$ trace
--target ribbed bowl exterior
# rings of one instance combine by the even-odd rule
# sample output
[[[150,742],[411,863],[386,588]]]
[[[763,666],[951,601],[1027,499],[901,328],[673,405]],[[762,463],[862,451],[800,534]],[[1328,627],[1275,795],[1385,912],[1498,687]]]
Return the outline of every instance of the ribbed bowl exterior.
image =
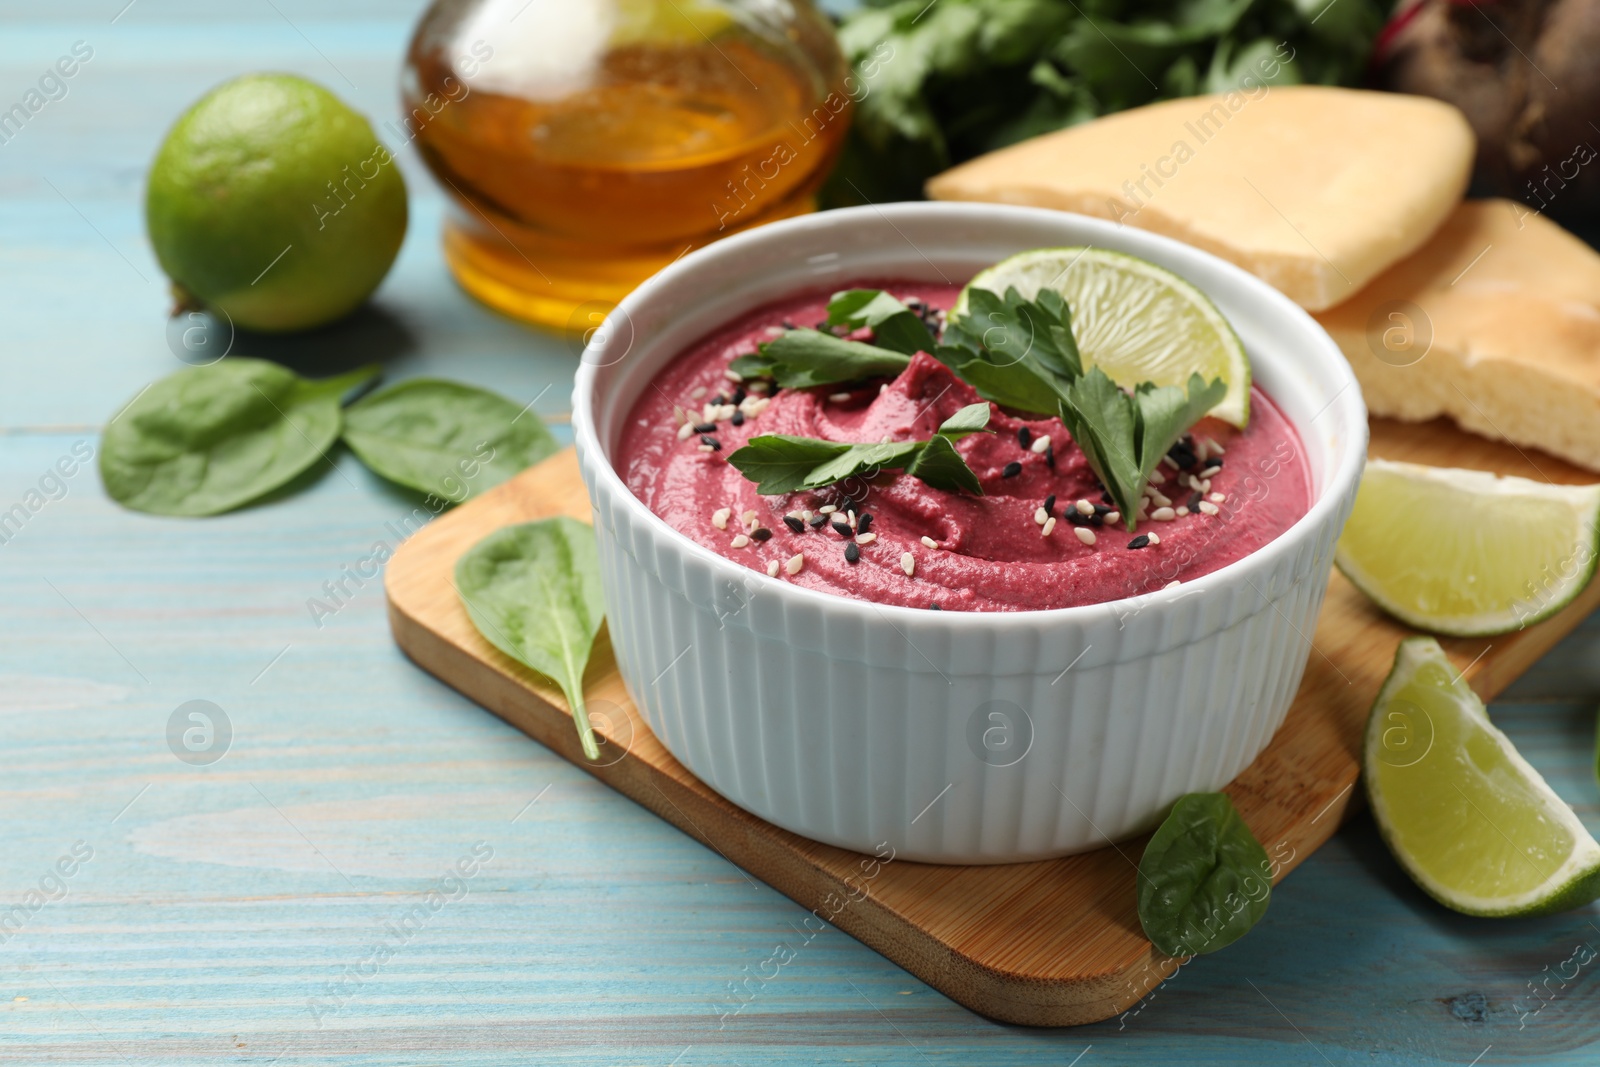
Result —
[[[616,324],[586,354],[573,409],[580,464],[594,507],[611,639],[629,692],[660,741],[703,781],[736,804],[802,836],[870,853],[886,843],[902,858],[943,863],[992,863],[1044,858],[1092,848],[1148,829],[1178,795],[1219,789],[1249,765],[1281,724],[1303,675],[1339,532],[1351,506],[1365,449],[1364,410],[1346,365],[1326,336],[1302,359],[1335,360],[1296,383],[1288,366],[1262,373],[1281,353],[1251,345],[1261,329],[1240,330],[1274,399],[1303,391],[1284,407],[1305,437],[1318,497],[1309,514],[1272,544],[1236,563],[1181,586],[1092,607],[1016,613],[946,613],[886,607],[798,588],[717,556],[667,527],[635,498],[611,468],[606,448],[637,391],[622,384],[652,372],[693,336],[634,361],[605,356],[623,332]],[[1322,331],[1288,301],[1232,267],[1161,238],[1059,213],[981,205],[917,204],[858,210],[856,223],[881,230],[883,240],[949,213],[996,215],[1016,236],[988,232],[974,251],[981,264],[1003,256],[991,246],[1089,243],[1180,261],[1191,281],[1210,290],[1197,261],[1265,306],[1264,327],[1280,317],[1313,341]],[[692,255],[624,303],[630,354],[659,314],[682,316],[684,286],[705,285]],[[769,226],[695,254],[723,253],[737,269],[787,246],[784,228],[826,243],[844,211]],[[740,311],[766,302],[784,290],[754,284]],[[874,263],[854,276],[894,276],[894,265]],[[701,323],[701,335],[732,316],[724,312]],[[1235,321],[1243,313],[1217,300]],[[918,251],[905,250],[907,274]]]

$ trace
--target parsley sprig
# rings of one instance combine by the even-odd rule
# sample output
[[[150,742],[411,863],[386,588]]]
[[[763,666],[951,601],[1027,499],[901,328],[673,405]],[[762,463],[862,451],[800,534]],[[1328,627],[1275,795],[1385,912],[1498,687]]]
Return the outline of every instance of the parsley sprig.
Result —
[[[954,492],[964,490],[982,496],[979,480],[952,445],[954,441],[975,432],[985,432],[991,411],[987,401],[964,407],[944,422],[931,440],[852,444],[788,435],[759,435],[731,454],[727,460],[749,480],[757,482],[757,492],[763,495],[782,495],[802,490],[821,488],[857,476],[871,476],[883,470],[901,469],[935,488]]]
[[[1144,383],[1125,391],[1096,366],[1085,371],[1073,333],[1070,308],[1058,292],[1046,289],[1030,300],[1011,287],[1003,296],[983,289],[968,289],[966,313],[948,323],[942,339],[935,339],[922,319],[893,296],[880,290],[848,290],[835,294],[828,306],[828,327],[871,328],[873,343],[852,341],[817,330],[791,330],[733,362],[732,369],[746,377],[771,377],[783,388],[801,388],[848,383],[900,374],[917,351],[929,352],[988,401],[1017,411],[1060,418],[1133,531],[1142,491],[1160,460],[1184,432],[1223,399],[1227,388],[1219,377],[1208,383],[1195,373],[1184,387]],[[818,487],[870,468],[902,468],[938,488],[958,487],[981,493],[975,477],[949,443],[956,438],[941,427],[942,444],[905,442],[876,445],[848,445],[797,437],[759,436],[729,458],[751,480],[762,480],[762,494]],[[784,446],[762,445],[763,452],[749,453],[760,442],[781,441]],[[782,477],[756,473],[781,468],[789,473]],[[768,452],[782,460],[768,463]]]

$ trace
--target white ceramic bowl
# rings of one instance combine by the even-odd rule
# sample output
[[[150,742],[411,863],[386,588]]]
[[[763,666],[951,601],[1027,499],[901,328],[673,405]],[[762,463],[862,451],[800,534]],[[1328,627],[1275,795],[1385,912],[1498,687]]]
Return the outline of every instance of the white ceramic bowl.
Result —
[[[1368,428],[1359,388],[1338,348],[1308,315],[1262,281],[1206,253],[1150,233],[1067,213],[985,204],[907,203],[825,212],[763,226],[696,251],[654,276],[623,301],[585,350],[573,400],[575,447],[594,508],[611,638],[626,685],[648,724],[670,751],[706,783],[739,806],[800,835],[866,852],[886,842],[903,858],[942,863],[992,863],[1044,858],[1088,849],[1147,829],[1184,792],[1218,790],[1250,763],[1280,726],[1303,673],[1337,538],[1353,501],[1365,456]],[[1181,586],[1110,604],[1018,613],[941,612],[878,605],[804,589],[729,561],[673,530],[635,497],[609,463],[625,418],[656,372],[690,345],[744,312],[791,294],[875,278],[964,282],[978,270],[1022,249],[1083,243],[1131,253],[1167,267],[1203,289],[1229,318],[1249,351],[1256,380],[1300,431],[1312,474],[1314,500],[1307,514],[1275,541],[1244,559]]]

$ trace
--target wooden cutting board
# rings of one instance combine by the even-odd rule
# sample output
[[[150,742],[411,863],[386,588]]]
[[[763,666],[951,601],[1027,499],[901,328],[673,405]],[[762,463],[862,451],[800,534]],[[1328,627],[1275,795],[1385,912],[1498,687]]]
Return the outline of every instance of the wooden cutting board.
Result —
[[[797,941],[830,924],[851,934],[971,1010],[1006,1022],[1052,1026],[1100,1021],[1126,1010],[1179,965],[1143,938],[1135,911],[1135,873],[1143,838],[1060,860],[1000,866],[955,867],[876,859],[799,838],[735,807],[696,779],[661,746],[630,703],[604,632],[589,665],[585,684],[592,706],[616,705],[599,766],[584,761],[560,690],[491,647],[473,628],[452,586],[453,563],[473,544],[500,526],[561,514],[588,520],[591,510],[570,448],[424,527],[400,547],[388,565],[385,583],[394,638],[409,657],[432,674],[811,910]],[[1279,866],[1279,879],[1330,837],[1357,796],[1358,742],[1366,714],[1406,629],[1383,617],[1336,572],[1317,629],[1305,678],[1285,723],[1266,750],[1227,788],[1241,814]],[[1466,466],[1560,482],[1591,483],[1595,476],[1544,456],[1467,435],[1442,422],[1415,425],[1373,420],[1372,455],[1441,465]],[[1593,583],[1575,603],[1549,620],[1520,632],[1489,639],[1445,641],[1445,648],[1486,699],[1503,689],[1600,603],[1600,583]],[[731,994],[725,1010],[737,1013],[741,997]]]

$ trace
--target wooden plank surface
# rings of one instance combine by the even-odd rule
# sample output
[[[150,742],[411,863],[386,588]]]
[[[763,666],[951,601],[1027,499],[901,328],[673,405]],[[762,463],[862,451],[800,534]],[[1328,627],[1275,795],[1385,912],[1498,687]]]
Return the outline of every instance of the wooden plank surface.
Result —
[[[1592,1064],[1600,1050],[1600,1000],[1593,967],[1539,1001],[1530,990],[1584,942],[1600,946],[1595,909],[1523,922],[1480,921],[1445,913],[1410,886],[1359,814],[1277,888],[1269,914],[1246,939],[1184,968],[1123,1017],[1061,1032],[1000,1025],[976,1016],[837,929],[816,936],[725,1026],[718,1005],[802,926],[803,909],[408,663],[392,642],[378,585],[368,582],[318,629],[305,605],[417,505],[340,454],[298,494],[213,521],[183,522],[125,513],[106,500],[87,471],[0,548],[1,901],[19,900],[78,839],[96,854],[0,951],[0,1064],[352,1064],[796,1065],[1249,1065]],[[0,0],[0,102],[13,103],[74,40],[91,41],[97,57],[0,155],[0,386],[0,504],[9,507],[141,385],[176,368],[163,338],[164,286],[142,234],[142,177],[157,142],[178,111],[217,81],[251,69],[291,70],[321,80],[378,121],[397,119],[398,60],[421,0],[275,0],[271,5],[172,0],[126,0]],[[575,364],[563,343],[483,312],[452,287],[437,254],[440,195],[409,151],[400,152],[414,208],[410,234],[373,317],[324,345],[321,358],[380,356],[392,380],[427,372],[479,382],[561,415]],[[1600,830],[1591,758],[1600,681],[1600,620],[1593,617],[1493,705],[1494,718],[1590,826]],[[479,840],[496,850],[470,887],[333,1010],[314,1015],[308,1003],[366,959],[386,927]],[[232,750],[210,768],[179,763],[165,743],[166,721],[179,703],[212,699],[233,718]]]
[[[792,898],[815,917],[837,925],[969,1008],[1001,1021],[1040,1026],[1079,1025],[1121,1014],[1180,965],[1144,940],[1135,911],[1135,869],[1144,839],[1050,862],[974,867],[887,862],[805,840],[738,809],[695,778],[657,741],[628,697],[608,642],[603,640],[585,678],[588,697],[602,711],[601,730],[607,741],[598,766],[584,760],[559,690],[496,650],[475,630],[454,588],[453,567],[464,551],[499,527],[559,514],[589,520],[589,505],[573,453],[569,449],[437,520],[405,543],[388,564],[385,585],[396,642],[420,666]],[[1330,588],[1299,695],[1271,745],[1227,790],[1283,877],[1327,840],[1355,795],[1361,727],[1399,641],[1408,631],[1379,613],[1340,576]],[[1490,698],[1566,635],[1600,602],[1600,582],[1554,618],[1510,635],[1449,642],[1448,650],[1479,692]],[[1517,450],[1468,435],[1440,421],[1420,428],[1381,420],[1374,427],[1375,450],[1392,458],[1520,473],[1533,460]],[[1583,482],[1585,472],[1548,460],[1544,476]],[[736,995],[727,1011],[742,1012],[744,1000]]]

